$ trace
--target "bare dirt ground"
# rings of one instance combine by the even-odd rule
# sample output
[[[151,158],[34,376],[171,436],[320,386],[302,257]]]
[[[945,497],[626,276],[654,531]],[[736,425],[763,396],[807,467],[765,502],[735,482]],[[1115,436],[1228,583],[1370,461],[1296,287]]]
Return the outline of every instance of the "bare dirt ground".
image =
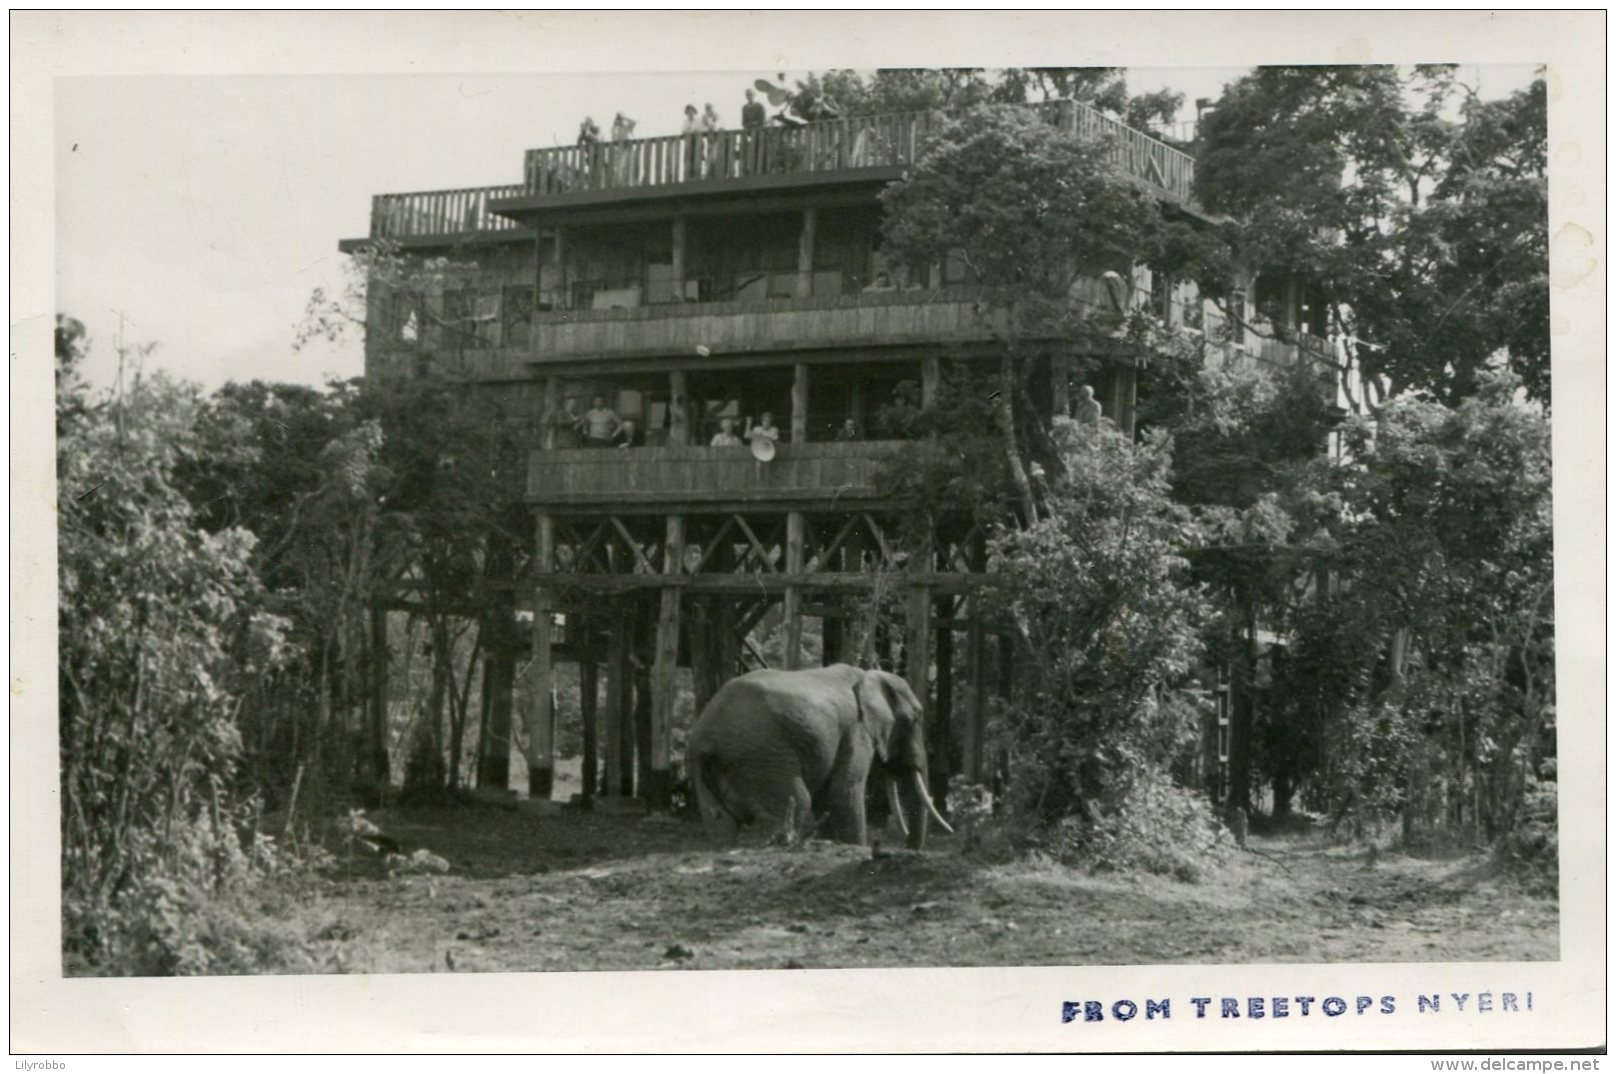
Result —
[[[401,972],[1218,963],[1550,960],[1558,957],[1558,907],[1497,876],[1476,856],[1426,860],[1382,852],[1371,866],[1363,851],[1331,846],[1318,836],[1252,837],[1251,849],[1194,885],[1161,877],[1096,876],[1049,863],[986,864],[960,855],[951,838],[938,839],[922,855],[817,843],[798,848],[710,849],[694,822],[578,812],[543,817],[486,806],[372,815],[407,851],[426,847],[451,863],[448,874],[389,875],[374,861],[349,860],[299,905],[299,924],[320,963],[334,972]]]

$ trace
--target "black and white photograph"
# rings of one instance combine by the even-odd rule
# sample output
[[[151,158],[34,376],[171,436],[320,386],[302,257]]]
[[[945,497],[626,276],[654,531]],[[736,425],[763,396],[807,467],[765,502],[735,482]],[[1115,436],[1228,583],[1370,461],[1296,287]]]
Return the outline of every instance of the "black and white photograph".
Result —
[[[54,249],[33,292],[14,282],[13,405],[32,389],[36,447],[13,436],[13,564],[39,593],[14,588],[12,823],[40,829],[12,853],[14,912],[38,915],[27,987],[164,995],[159,978],[205,978],[235,1005],[282,979],[410,991],[433,1025],[447,987],[471,1009],[502,989],[577,990],[577,1025],[505,1026],[511,1048],[1113,1051],[1603,1046],[1603,948],[1603,53],[1564,40],[1603,32],[1603,14],[1545,17],[1534,55],[1476,16],[1193,12],[1165,44],[1086,46],[1098,16],[1026,14],[972,58],[957,35],[993,17],[955,12],[949,49],[889,49],[849,38],[886,18],[918,35],[923,13],[830,13],[794,48],[799,16],[733,12],[632,16],[461,15],[490,58],[433,36],[445,13],[14,14],[50,50],[146,28],[167,46],[135,66],[80,67],[39,80],[39,165],[13,176],[13,201],[35,181],[54,211],[13,232]],[[769,994],[827,1030],[592,1030],[595,1009],[641,1001],[715,1013]],[[952,1012],[987,994],[1016,996],[1013,1020],[926,1031],[924,1011],[877,1010],[884,971],[909,971]],[[352,50],[351,67],[265,68],[258,49],[326,33]],[[460,1047],[400,1015],[399,1037],[346,1025],[370,1049]],[[1569,85],[1596,144],[1558,142]],[[149,1050],[127,1026],[109,1038],[79,1025],[88,1050]],[[198,65],[172,58],[226,38],[244,54]],[[1448,47],[1390,49],[1402,18],[1410,42],[1448,23]],[[229,1050],[224,1037],[157,1036],[163,1050]],[[1234,48],[1242,26],[1296,50]],[[1221,19],[1226,52],[1187,46]],[[28,1037],[74,1052],[73,1028]]]

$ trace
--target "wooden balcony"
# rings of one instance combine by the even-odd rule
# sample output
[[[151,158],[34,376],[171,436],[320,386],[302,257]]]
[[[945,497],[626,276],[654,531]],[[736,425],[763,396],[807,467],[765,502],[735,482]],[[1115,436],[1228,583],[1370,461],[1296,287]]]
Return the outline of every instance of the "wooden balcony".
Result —
[[[881,466],[904,442],[898,440],[780,444],[773,460],[760,462],[744,447],[571,448],[532,451],[529,462],[526,499],[531,504],[585,508],[610,508],[614,511],[667,510],[670,504],[715,507],[766,504],[782,506],[864,502],[876,495],[876,479]]]
[[[462,236],[483,238],[510,232],[510,237],[528,237],[532,234],[516,221],[491,211],[490,202],[517,196],[524,191],[520,184],[476,188],[377,195],[373,197],[369,238],[404,241],[426,239],[451,239]]]
[[[902,168],[914,162],[927,135],[940,123],[940,113],[916,112],[815,122],[792,128],[773,126],[752,130],[732,130],[530,150],[525,156],[525,195],[499,205],[501,211],[598,200],[593,196],[637,191],[676,192],[659,188],[694,186],[689,192],[784,185],[791,181],[897,178]],[[1031,105],[1058,127],[1086,139],[1106,139],[1111,160],[1123,172],[1165,197],[1186,204],[1193,198],[1194,158],[1161,140],[1076,101]]]
[[[749,353],[905,344],[965,342],[990,338],[978,316],[967,288],[937,290],[886,291],[803,298],[650,305],[638,308],[540,313],[534,317],[535,359],[542,362],[610,357],[623,358],[694,354],[702,346],[716,354]]]

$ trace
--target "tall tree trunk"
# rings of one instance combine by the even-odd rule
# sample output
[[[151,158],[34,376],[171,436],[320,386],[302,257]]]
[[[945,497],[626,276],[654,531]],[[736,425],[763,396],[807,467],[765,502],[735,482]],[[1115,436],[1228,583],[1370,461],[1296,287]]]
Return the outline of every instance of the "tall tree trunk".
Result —
[[[1031,525],[1039,519],[1036,504],[1030,481],[1018,449],[1015,427],[1014,399],[1018,390],[1012,353],[1006,348],[1000,358],[1000,383],[995,399],[995,411],[1000,429],[1004,453],[1022,510],[1026,524]]]

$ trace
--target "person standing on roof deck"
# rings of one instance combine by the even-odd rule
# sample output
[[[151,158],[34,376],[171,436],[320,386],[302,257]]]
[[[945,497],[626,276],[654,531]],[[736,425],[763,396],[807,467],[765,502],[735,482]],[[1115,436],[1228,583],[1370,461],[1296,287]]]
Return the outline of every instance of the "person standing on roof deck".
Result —
[[[684,152],[686,173],[685,180],[699,178],[699,146],[701,125],[698,112],[694,104],[687,104],[684,109],[684,120],[681,132],[684,142]]]
[[[719,135],[721,124],[718,114],[712,103],[707,102],[701,117],[701,126],[703,133],[703,156],[704,160],[703,173],[707,176],[727,176],[727,162],[720,159]]]
[[[745,154],[742,174],[757,174],[762,171],[761,160],[765,135],[764,130],[767,120],[766,110],[762,104],[756,100],[756,95],[753,89],[749,88],[744,91],[746,101],[741,111]]]
[[[636,122],[619,111],[615,117],[612,128],[612,148],[614,181],[620,186],[627,186],[634,178],[631,172],[632,165],[630,148],[627,144],[632,137]]]

